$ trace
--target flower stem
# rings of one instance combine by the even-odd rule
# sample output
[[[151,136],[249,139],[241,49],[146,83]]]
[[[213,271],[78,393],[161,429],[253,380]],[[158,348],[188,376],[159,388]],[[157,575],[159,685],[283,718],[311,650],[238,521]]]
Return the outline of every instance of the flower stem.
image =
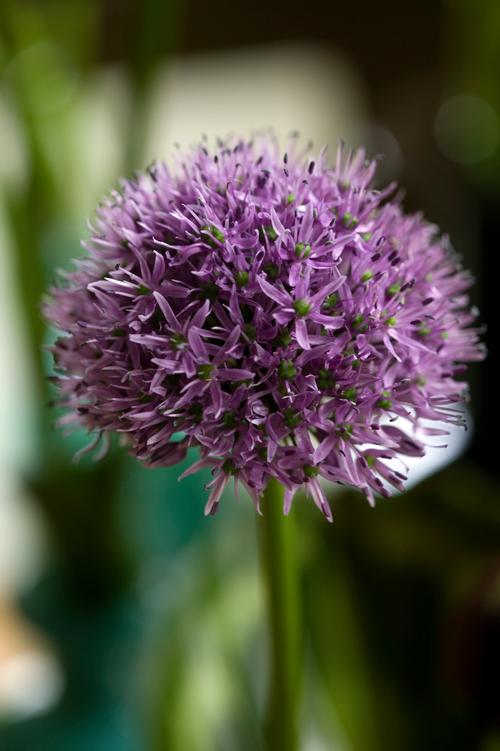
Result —
[[[262,505],[263,515],[258,521],[263,575],[266,587],[269,632],[270,674],[265,734],[269,751],[298,751],[298,711],[300,691],[300,620],[299,597],[293,517],[283,515],[283,487],[275,480],[271,478],[264,492]]]

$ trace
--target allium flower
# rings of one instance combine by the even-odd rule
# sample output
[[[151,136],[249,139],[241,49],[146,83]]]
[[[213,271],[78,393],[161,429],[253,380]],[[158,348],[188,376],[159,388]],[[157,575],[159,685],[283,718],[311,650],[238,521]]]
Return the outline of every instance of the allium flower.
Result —
[[[221,141],[212,154],[203,145],[181,159],[173,172],[162,163],[127,181],[98,208],[86,256],[53,292],[45,308],[48,319],[64,332],[53,347],[62,402],[71,410],[61,422],[81,424],[97,435],[92,447],[114,432],[127,436],[132,454],[149,466],[168,466],[183,460],[189,447],[198,447],[202,456],[187,472],[207,466],[214,468],[206,513],[214,513],[229,477],[245,484],[258,509],[260,495],[271,476],[286,487],[284,511],[288,512],[295,491],[303,486],[328,519],[332,517],[319,478],[356,487],[373,503],[373,492],[388,496],[390,486],[402,490],[405,475],[388,466],[387,459],[424,455],[424,444],[393,423],[401,415],[417,426],[421,418],[458,425],[466,384],[455,379],[464,362],[483,358],[465,291],[471,283],[444,239],[420,215],[405,215],[397,200],[388,200],[394,186],[378,191],[371,186],[376,164],[366,161],[363,151],[344,153],[340,147],[334,166],[329,166],[323,151],[316,162],[297,152],[295,139],[283,158],[273,137],[261,137],[257,142]],[[430,436],[446,432],[442,428],[425,429]]]

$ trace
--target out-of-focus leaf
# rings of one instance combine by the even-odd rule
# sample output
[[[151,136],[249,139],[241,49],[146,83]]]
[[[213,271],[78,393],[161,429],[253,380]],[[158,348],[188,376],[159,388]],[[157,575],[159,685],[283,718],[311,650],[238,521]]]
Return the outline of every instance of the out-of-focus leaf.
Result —
[[[239,749],[257,751],[261,745],[259,711],[255,702],[255,691],[262,690],[261,674],[263,666],[261,660],[249,662],[252,644],[259,634],[262,617],[261,595],[257,568],[255,564],[253,534],[237,540],[237,526],[242,530],[243,518],[234,516],[229,523],[219,517],[217,528],[164,570],[165,584],[157,591],[161,602],[169,602],[167,613],[160,606],[148,658],[146,713],[150,730],[148,748],[152,751],[206,751]],[[248,524],[251,516],[238,508]],[[256,651],[260,655],[262,651],[262,638]]]
[[[333,534],[331,555],[326,559],[320,547],[314,545],[314,553],[309,562],[304,604],[311,633],[315,672],[324,685],[329,697],[331,718],[324,717],[325,726],[332,732],[338,732],[337,725],[341,728],[346,739],[346,748],[355,751],[378,751],[385,748],[376,713],[375,688],[372,678],[361,626],[357,598],[359,594],[356,590],[345,554]]]

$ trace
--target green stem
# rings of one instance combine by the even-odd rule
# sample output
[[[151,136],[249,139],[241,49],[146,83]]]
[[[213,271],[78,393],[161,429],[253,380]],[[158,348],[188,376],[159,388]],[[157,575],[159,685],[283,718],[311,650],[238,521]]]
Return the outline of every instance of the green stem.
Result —
[[[264,492],[262,507],[263,514],[259,521],[262,565],[267,597],[269,629],[270,675],[265,734],[269,751],[298,751],[298,719],[301,674],[300,665],[300,623],[299,590],[297,572],[297,554],[295,542],[293,517],[283,515],[283,487],[275,480],[271,478]]]

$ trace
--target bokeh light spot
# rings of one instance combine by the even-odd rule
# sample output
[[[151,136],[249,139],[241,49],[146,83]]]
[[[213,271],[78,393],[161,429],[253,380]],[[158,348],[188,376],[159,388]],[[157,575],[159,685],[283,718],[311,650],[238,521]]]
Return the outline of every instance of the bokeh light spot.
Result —
[[[495,110],[483,99],[476,96],[463,94],[455,96],[445,101],[438,111],[435,122],[435,137],[440,151],[449,159],[460,164],[468,165],[480,162],[492,155],[498,145],[500,132],[499,118]]]

